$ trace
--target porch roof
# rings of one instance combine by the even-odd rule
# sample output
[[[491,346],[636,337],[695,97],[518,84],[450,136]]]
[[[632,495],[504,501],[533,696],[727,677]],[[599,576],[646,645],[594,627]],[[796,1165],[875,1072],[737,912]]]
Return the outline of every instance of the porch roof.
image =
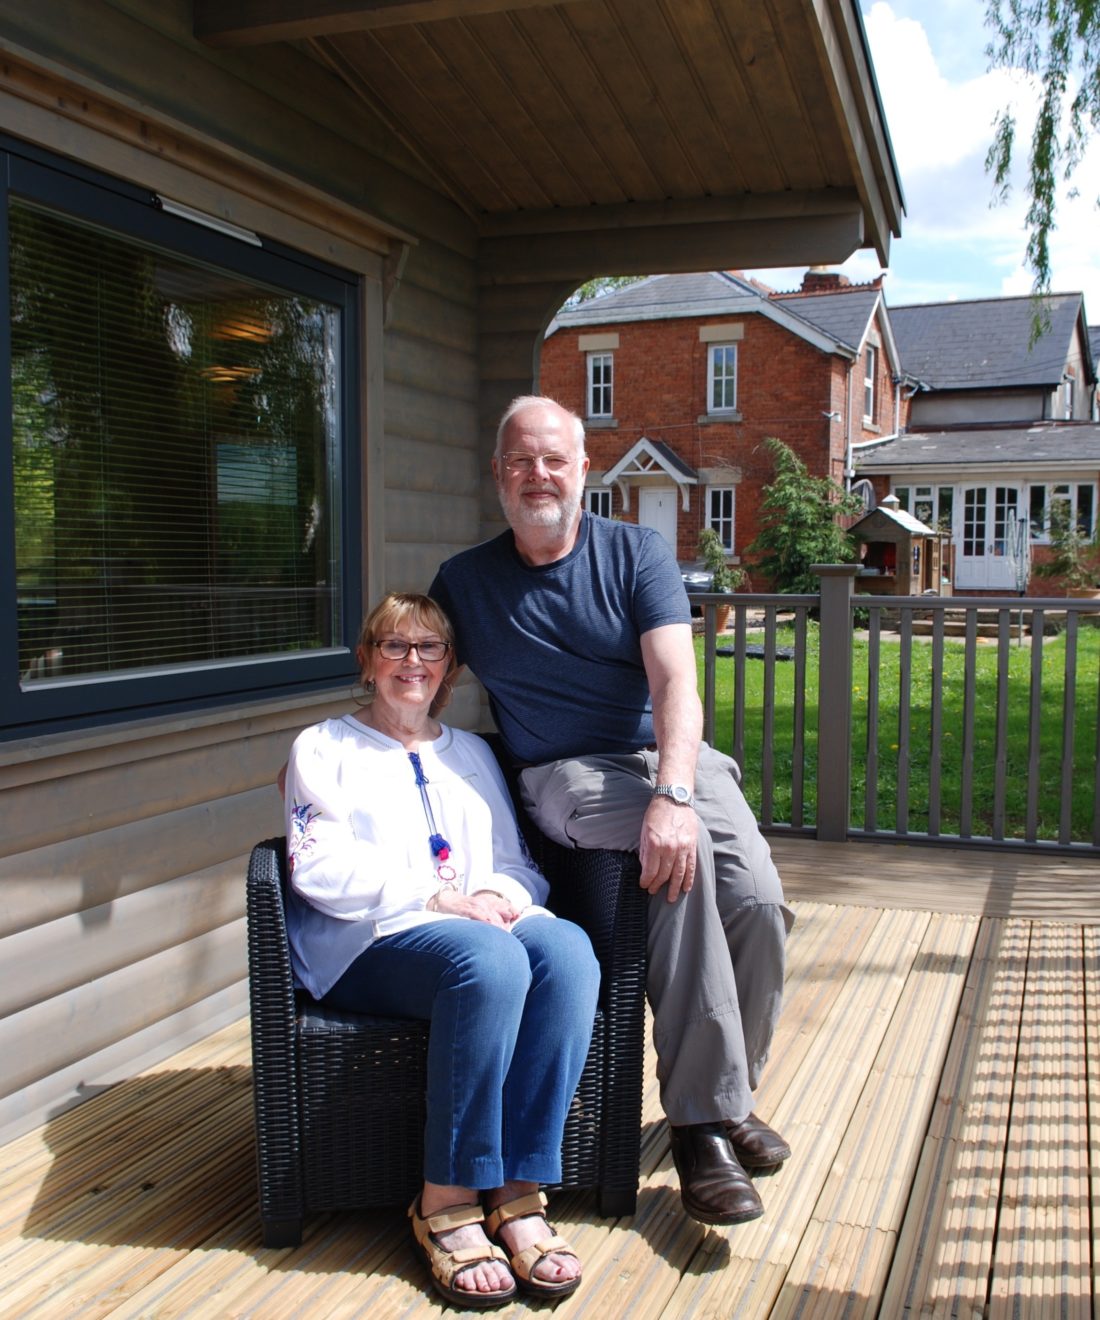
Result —
[[[349,0],[195,0],[195,34],[222,49],[293,40],[336,73],[389,127],[439,188],[477,221],[483,239],[493,245],[494,278],[559,278],[580,247],[593,273],[838,261],[860,246],[874,247],[884,264],[905,205],[856,0],[776,7],[736,0],[674,5],[650,0]],[[531,272],[533,235],[544,239],[539,271]]]
[[[942,430],[909,433],[854,449],[855,467],[859,473],[892,472],[900,469],[986,466],[1043,469],[1062,467],[1095,471],[1100,465],[1100,423],[1044,422],[1029,425],[946,428]]]

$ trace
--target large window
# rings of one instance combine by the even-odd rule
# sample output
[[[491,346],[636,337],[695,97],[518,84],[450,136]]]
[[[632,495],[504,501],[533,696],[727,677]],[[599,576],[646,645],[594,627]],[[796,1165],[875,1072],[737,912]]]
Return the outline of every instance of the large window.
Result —
[[[893,492],[898,498],[900,507],[934,530],[950,534],[953,527],[954,501],[954,486],[926,486],[898,487]]]
[[[349,554],[357,481],[345,435],[351,402],[355,285],[351,277],[259,243],[239,241],[169,215],[124,186],[13,157],[5,209],[7,248],[7,469],[14,520],[14,561],[3,565],[5,723],[16,728],[129,713],[317,683],[349,672],[359,565]]]
[[[717,533],[724,549],[731,554],[734,550],[735,512],[735,489],[732,485],[725,487],[709,487],[707,494],[707,526]]]
[[[1033,540],[1042,543],[1049,542],[1052,508],[1059,506],[1065,509],[1068,523],[1070,515],[1074,517],[1079,531],[1085,538],[1091,538],[1096,530],[1095,513],[1095,488],[1093,483],[1068,483],[1032,484],[1030,488],[1029,508],[1030,533]]]
[[[708,413],[735,411],[737,406],[737,344],[711,344],[708,350]]]
[[[604,419],[613,417],[613,354],[592,352],[587,355],[587,377],[588,417],[594,419]]]

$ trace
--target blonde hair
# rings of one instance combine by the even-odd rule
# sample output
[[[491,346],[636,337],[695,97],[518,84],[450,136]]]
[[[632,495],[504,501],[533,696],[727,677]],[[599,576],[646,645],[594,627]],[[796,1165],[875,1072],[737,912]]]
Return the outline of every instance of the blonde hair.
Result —
[[[459,666],[455,655],[453,626],[443,609],[428,596],[417,593],[394,592],[383,597],[363,620],[357,644],[363,678],[365,678],[373,644],[386,632],[395,631],[400,624],[411,619],[412,623],[438,634],[440,638],[450,644],[447,669],[429,711],[433,718],[448,705],[452,695],[453,677]]]

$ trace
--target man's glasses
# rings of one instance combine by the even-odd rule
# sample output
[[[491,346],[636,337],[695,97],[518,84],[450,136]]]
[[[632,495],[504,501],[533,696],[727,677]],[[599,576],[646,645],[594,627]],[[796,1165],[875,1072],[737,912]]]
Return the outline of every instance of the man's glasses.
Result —
[[[535,455],[523,452],[514,451],[501,454],[502,461],[507,471],[513,474],[528,475],[533,471],[536,463],[541,461],[546,471],[553,476],[562,473],[576,462],[576,457],[554,452]]]
[[[406,659],[411,650],[415,649],[421,661],[434,662],[442,660],[447,654],[451,646],[449,642],[438,640],[426,640],[418,643],[405,641],[400,639],[387,639],[371,643],[378,650],[383,658],[394,661]]]

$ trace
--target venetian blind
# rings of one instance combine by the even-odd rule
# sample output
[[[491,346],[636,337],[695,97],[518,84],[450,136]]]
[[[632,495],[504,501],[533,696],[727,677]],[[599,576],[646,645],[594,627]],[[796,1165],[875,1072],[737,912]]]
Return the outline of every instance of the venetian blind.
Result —
[[[330,647],[341,629],[335,481],[338,435],[339,312],[334,307],[14,199],[10,211],[10,250],[16,549],[20,669],[24,685],[179,666],[203,666]]]

